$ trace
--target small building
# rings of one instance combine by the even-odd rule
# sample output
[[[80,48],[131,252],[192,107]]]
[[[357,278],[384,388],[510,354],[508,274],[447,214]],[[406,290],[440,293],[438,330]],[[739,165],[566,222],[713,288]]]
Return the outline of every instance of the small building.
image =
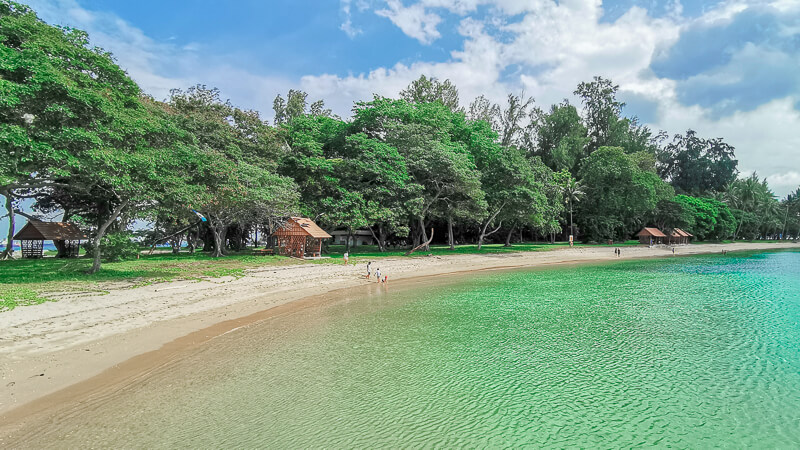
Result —
[[[670,233],[668,239],[668,244],[689,244],[693,235],[679,228],[674,228]]]
[[[653,227],[644,227],[636,236],[639,238],[640,244],[651,245],[656,245],[663,244],[667,236],[662,232],[658,229]]]
[[[284,225],[273,233],[276,253],[279,254],[303,259],[306,257],[321,257],[322,241],[332,237],[310,219],[298,217],[291,217]]]
[[[78,256],[80,247],[82,241],[88,238],[75,224],[63,222],[43,222],[36,220],[30,220],[12,239],[21,241],[21,249],[24,258],[43,258],[43,253],[44,241],[51,240],[58,251],[57,257],[69,258]]]
[[[368,230],[354,230],[350,237],[350,242],[351,246],[370,245],[374,244],[374,239],[371,232]],[[348,230],[335,230],[330,232],[330,235],[332,235],[334,244],[345,245],[347,244],[348,236]]]

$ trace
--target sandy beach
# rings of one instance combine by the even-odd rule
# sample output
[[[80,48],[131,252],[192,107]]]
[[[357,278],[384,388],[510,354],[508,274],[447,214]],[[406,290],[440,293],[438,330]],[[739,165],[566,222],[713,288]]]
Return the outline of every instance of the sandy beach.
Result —
[[[177,281],[129,289],[111,287],[107,295],[71,293],[58,296],[56,301],[34,306],[22,307],[0,314],[0,417],[5,425],[47,408],[49,404],[67,401],[109,385],[141,376],[149,370],[176,358],[188,347],[196,347],[217,336],[256,321],[286,313],[324,299],[321,295],[342,289],[368,285],[365,275],[365,261],[356,265],[308,264],[253,270],[240,279],[216,279],[198,282]],[[381,259],[372,264],[389,277],[390,283],[416,278],[471,271],[673,256],[670,248],[623,247],[621,258],[616,258],[610,247],[579,247],[540,252]],[[739,243],[735,244],[706,244],[677,247],[676,256],[727,251],[798,249],[800,244],[782,243]]]

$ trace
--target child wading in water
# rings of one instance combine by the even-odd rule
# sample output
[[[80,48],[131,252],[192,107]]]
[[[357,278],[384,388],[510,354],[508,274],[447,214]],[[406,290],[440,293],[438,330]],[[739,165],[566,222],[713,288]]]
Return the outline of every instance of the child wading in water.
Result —
[[[378,282],[382,281],[381,280],[381,273],[379,268],[377,268],[375,272],[375,275]]]
[[[369,279],[370,279],[371,271],[371,262],[370,260],[367,264],[366,270],[367,270],[366,278]]]

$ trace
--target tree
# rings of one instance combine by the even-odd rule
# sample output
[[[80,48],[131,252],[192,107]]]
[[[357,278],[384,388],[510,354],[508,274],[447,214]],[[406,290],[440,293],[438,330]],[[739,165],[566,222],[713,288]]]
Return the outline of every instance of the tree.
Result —
[[[483,121],[491,125],[494,132],[500,132],[495,125],[496,120],[500,115],[500,105],[492,104],[485,96],[481,95],[474,100],[470,105],[466,117],[469,121]]]
[[[405,89],[400,92],[400,97],[410,103],[426,103],[439,102],[453,112],[460,110],[459,103],[459,95],[457,87],[448,79],[442,82],[435,78],[428,78],[423,74],[418,79],[414,81]]]
[[[654,173],[641,171],[630,157],[620,147],[601,147],[586,158],[579,172],[579,176],[585,187],[586,197],[579,210],[579,220],[586,240],[602,241],[608,239],[620,239],[629,235],[644,224],[645,220],[651,217],[659,202],[673,197],[674,191]]]
[[[663,148],[658,155],[658,173],[672,184],[678,192],[696,196],[707,195],[722,191],[732,182],[736,179],[738,162],[734,157],[734,148],[724,142],[721,138],[715,139],[702,139],[692,130],[688,130],[685,135],[676,134],[672,142]]]
[[[572,177],[570,173],[565,171],[560,174],[560,187],[566,201],[568,203],[570,219],[569,235],[571,236],[575,235],[573,221],[573,205],[581,200],[585,194],[582,184],[574,178]]]
[[[315,116],[334,117],[330,109],[326,109],[323,100],[319,100],[312,103],[309,111],[307,111],[308,101],[308,95],[305,91],[290,89],[285,100],[279,93],[273,101],[274,125],[280,125],[290,123],[297,118],[309,114]]]
[[[441,203],[454,198],[469,198],[478,203],[483,201],[479,174],[468,148],[473,139],[473,130],[466,121],[462,113],[454,113],[439,102],[427,103],[409,103],[403,100],[393,100],[377,97],[373,101],[357,103],[352,128],[354,132],[364,133],[369,138],[377,140],[397,149],[404,159],[411,179],[408,190],[414,195],[405,202],[405,209],[412,220],[410,226],[415,229],[414,242],[428,241],[426,231],[427,223],[440,208]],[[475,141],[485,143],[484,138]]]
[[[697,198],[681,194],[675,197],[673,200],[682,205],[689,217],[687,221],[686,228],[700,240],[719,240],[726,239],[732,235],[736,228],[736,221],[728,207],[723,203],[711,198]]]
[[[618,142],[612,142],[612,138],[615,128],[619,127],[620,115],[624,104],[616,99],[616,94],[620,86],[613,84],[610,80],[595,76],[592,82],[581,82],[573,93],[581,98],[584,108],[584,116],[589,134],[588,153],[591,153],[603,146],[618,145]]]
[[[519,95],[508,94],[506,107],[500,111],[497,121],[497,126],[499,133],[500,144],[505,147],[513,145],[518,146],[522,145],[523,134],[527,124],[524,122],[533,115],[532,108],[534,103],[534,99],[530,97],[524,99],[524,93]]]
[[[67,187],[54,181],[77,171],[83,162],[92,161],[89,153],[115,144],[128,130],[118,128],[119,118],[138,108],[139,88],[113,61],[109,53],[96,47],[90,47],[86,33],[78,30],[50,26],[39,19],[29,7],[14,2],[3,0],[0,4],[0,123],[0,193],[7,198],[7,209],[10,220],[8,243],[4,256],[10,255],[14,226],[14,206],[21,190],[31,197],[57,187]]]
[[[181,127],[191,133],[194,140],[192,166],[188,173],[190,177],[189,185],[203,188],[194,190],[184,206],[199,211],[207,218],[207,224],[214,240],[212,256],[219,257],[226,253],[226,233],[232,224],[261,223],[290,215],[297,209],[297,188],[291,179],[275,173],[276,165],[268,155],[278,155],[280,150],[277,138],[253,112],[241,111],[221,99],[219,90],[199,85],[190,88],[186,91],[173,90],[169,103],[170,108],[178,113],[176,120]]]
[[[553,105],[548,113],[537,111],[532,127],[526,139],[526,147],[532,155],[539,156],[547,167],[557,172],[567,169],[573,176],[577,175],[580,161],[587,155],[585,152],[590,139],[587,135],[587,129],[582,123],[576,108],[565,101],[557,105]]]

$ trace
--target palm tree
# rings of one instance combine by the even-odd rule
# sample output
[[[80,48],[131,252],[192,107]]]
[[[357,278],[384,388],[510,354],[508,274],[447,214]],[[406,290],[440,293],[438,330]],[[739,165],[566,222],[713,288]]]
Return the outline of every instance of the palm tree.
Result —
[[[755,171],[751,176],[747,178],[734,181],[728,191],[733,201],[732,203],[742,211],[733,239],[736,240],[742,226],[745,211],[751,212],[756,209],[761,187],[761,183]]]
[[[573,211],[573,204],[580,201],[580,199],[585,193],[582,184],[571,176],[565,180],[561,188],[563,193],[565,194],[566,200],[569,206],[570,220],[570,236],[574,236]]]

